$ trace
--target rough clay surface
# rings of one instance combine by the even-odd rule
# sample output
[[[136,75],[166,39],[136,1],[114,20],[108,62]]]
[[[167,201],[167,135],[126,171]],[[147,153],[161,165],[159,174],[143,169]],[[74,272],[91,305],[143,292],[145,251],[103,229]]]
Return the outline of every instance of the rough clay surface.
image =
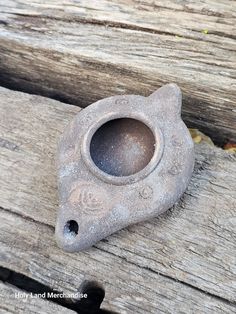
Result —
[[[60,205],[56,228],[56,235],[59,245],[64,249],[71,252],[86,249],[116,231],[131,224],[147,220],[156,216],[170,208],[180,198],[187,187],[193,171],[194,161],[193,142],[188,130],[181,119],[181,107],[182,99],[180,90],[176,84],[167,84],[148,97],[130,95],[110,97],[99,101],[80,112],[65,130],[60,141],[58,161]],[[155,145],[155,151],[152,159],[140,172],[127,176],[116,176],[108,174],[97,167],[90,158],[90,139],[96,130],[107,121],[123,118],[134,118],[148,124],[152,130],[156,140]],[[140,158],[140,148],[136,134],[126,133],[126,140],[131,142],[128,149],[120,144],[120,140],[114,143],[117,153],[107,157],[116,158],[113,163],[118,163],[117,159],[126,154],[131,161],[128,165]],[[119,153],[121,149],[127,149],[127,151]],[[121,169],[127,165],[120,164]],[[100,155],[99,143],[97,149]],[[146,135],[141,135],[137,133],[138,137]],[[122,132],[118,128],[117,132]],[[141,142],[141,147],[145,146]]]

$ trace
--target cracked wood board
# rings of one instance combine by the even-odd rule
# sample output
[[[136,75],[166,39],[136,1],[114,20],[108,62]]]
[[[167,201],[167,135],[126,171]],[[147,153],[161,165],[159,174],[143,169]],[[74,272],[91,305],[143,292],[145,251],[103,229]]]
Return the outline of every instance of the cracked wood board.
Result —
[[[14,88],[45,95],[81,106],[86,106],[94,101],[110,95],[132,93],[147,95],[165,83],[176,82],[184,92],[183,117],[190,127],[199,127],[217,141],[235,140],[236,130],[236,106],[235,102],[236,94],[236,46],[235,42],[236,22],[236,2],[228,0],[204,0],[199,3],[188,1],[140,1],[136,0],[122,1],[76,1],[67,0],[60,3],[56,0],[47,3],[41,0],[29,1],[25,0],[17,1],[1,0],[0,5],[1,22],[0,27],[0,82]]]
[[[57,141],[64,128],[80,108],[45,98],[12,91],[0,87],[0,205],[1,209],[0,248],[0,265],[26,275],[52,288],[66,292],[74,292],[84,280],[96,280],[104,285],[106,293],[103,307],[121,313],[162,313],[184,312],[193,313],[236,313],[235,303],[236,287],[236,206],[235,202],[236,170],[235,156],[206,143],[196,144],[196,164],[195,171],[188,189],[179,204],[160,217],[148,222],[129,227],[111,236],[85,252],[69,254],[62,251],[55,245],[54,230],[57,206],[57,192],[54,160]]]
[[[28,294],[28,298],[24,301],[20,298],[16,298],[15,295],[24,293],[26,292],[6,283],[0,282],[0,308],[1,314],[12,313],[22,314],[29,313],[33,313],[56,314],[73,314],[77,313],[61,306],[43,299],[30,297],[30,294]]]

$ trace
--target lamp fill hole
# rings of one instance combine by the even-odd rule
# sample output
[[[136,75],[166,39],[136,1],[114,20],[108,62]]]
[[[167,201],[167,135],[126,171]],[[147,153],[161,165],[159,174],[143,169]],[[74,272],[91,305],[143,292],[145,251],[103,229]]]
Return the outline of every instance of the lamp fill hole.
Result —
[[[90,155],[95,165],[104,172],[110,175],[120,177],[133,175],[145,168],[153,157],[155,149],[155,138],[153,133],[149,127],[141,121],[131,118],[119,118],[117,119],[111,120],[103,124],[93,135],[90,144]]]

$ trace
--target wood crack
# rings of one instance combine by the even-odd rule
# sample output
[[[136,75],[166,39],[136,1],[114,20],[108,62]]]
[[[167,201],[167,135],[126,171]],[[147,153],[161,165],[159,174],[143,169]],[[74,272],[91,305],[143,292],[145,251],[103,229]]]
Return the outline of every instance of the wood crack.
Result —
[[[182,280],[177,279],[170,276],[161,272],[153,270],[152,268],[135,263],[124,257],[113,253],[113,252],[104,249],[99,246],[95,245],[96,248],[101,251],[116,257],[122,260],[124,260],[128,263],[151,272],[155,274],[176,282],[176,281],[190,288],[195,289],[195,290],[203,293],[225,303],[226,304],[236,306],[236,302],[233,302],[225,298],[219,296],[210,292],[195,286]],[[48,224],[38,221],[26,216],[1,207],[0,206],[0,210],[7,212],[22,218],[29,221],[50,228],[54,233],[54,227]],[[125,248],[122,249],[132,254],[133,253]],[[107,240],[105,239],[101,241],[103,242],[107,242]],[[118,248],[117,246],[113,244],[114,247]],[[50,287],[46,286],[44,286],[48,288]]]
[[[16,272],[10,269],[3,267],[0,266],[0,281],[8,283],[20,289],[29,293],[38,294],[40,294],[46,292],[46,294],[52,292],[58,293],[58,291],[53,290],[48,286],[44,285],[41,283],[29,277]],[[58,304],[64,307],[72,310],[76,310],[75,305],[71,304],[66,300],[53,298],[47,298],[48,301]]]
[[[187,12],[193,14],[207,16],[212,16],[222,18],[220,17],[225,17],[225,14],[212,11],[212,10],[205,8],[201,9],[201,11],[198,11],[188,7],[187,5],[183,5],[183,8],[179,9],[177,8],[173,8],[156,4],[153,0],[153,2],[149,4],[144,1],[137,0],[133,1],[139,5],[144,5],[140,8],[144,9],[143,8],[147,7],[151,10],[160,9],[164,9],[168,11],[181,12],[185,13]],[[235,17],[231,14],[227,14],[227,17],[231,18]]]
[[[150,14],[150,21],[135,8],[128,7],[128,12],[137,12],[137,17],[133,14],[130,19],[125,11],[126,5],[115,6],[114,14],[108,17],[105,13],[112,9],[106,2],[100,11],[95,5],[88,5],[84,2],[77,8],[73,9],[67,1],[64,5],[41,6],[39,1],[29,6],[25,1],[21,2],[21,7],[14,6],[0,8],[4,22],[1,26],[0,35],[1,46],[0,51],[0,83],[9,88],[48,97],[84,107],[100,99],[118,94],[140,94],[145,96],[167,82],[177,83],[183,91],[183,117],[189,127],[196,127],[211,137],[216,144],[223,145],[229,141],[234,141],[236,132],[234,102],[235,96],[234,53],[235,49],[233,27],[229,25],[224,27],[217,18],[204,19],[207,34],[202,33],[201,24],[194,18],[192,22],[187,11],[183,17],[183,21],[178,25],[178,17],[169,16],[171,24],[166,27],[168,20],[168,11],[161,21],[155,19],[155,14]],[[221,6],[217,6],[216,10],[220,10]],[[222,10],[228,10],[223,5]],[[85,13],[81,11],[85,6]]]
[[[124,260],[128,263],[139,267],[139,268],[147,270],[155,274],[171,280],[174,281],[176,281],[188,287],[212,297],[213,298],[218,300],[221,301],[226,304],[235,306],[236,308],[236,302],[231,301],[225,298],[223,298],[219,296],[202,289],[184,281],[177,279],[165,274],[158,271],[156,271],[151,268],[146,266],[142,266],[138,264],[134,263],[128,259],[123,256],[120,256],[113,253],[107,250],[102,249],[100,246],[95,245],[96,248],[100,250],[110,254]],[[124,248],[122,249],[131,253],[133,253],[132,252]],[[116,247],[114,244],[112,245]]]
[[[84,18],[80,16],[67,17],[63,16],[53,16],[45,13],[37,15],[35,14],[33,15],[25,13],[3,11],[7,14],[17,18],[17,16],[22,17],[27,17],[31,19],[40,19],[44,18],[48,19],[52,21],[58,21],[72,23],[78,23],[86,25],[87,24],[97,26],[101,26],[113,28],[118,29],[130,30],[147,33],[160,35],[164,35],[178,37],[186,39],[190,39],[195,41],[199,41],[199,38],[195,38],[194,36],[190,36],[185,34],[184,36],[180,35],[178,32],[174,32],[159,30],[150,27],[146,27],[139,25],[115,21],[105,20],[104,19]],[[225,38],[234,39],[236,38],[236,36],[234,35],[227,34],[223,32],[217,31],[211,31],[208,35],[208,40],[210,40],[209,35],[210,34]],[[7,26],[10,24],[6,21],[2,21],[3,25]],[[197,33],[197,31],[193,29],[190,31]],[[37,31],[34,28],[33,31]],[[201,33],[199,30],[199,34]]]
[[[41,283],[36,280],[29,277],[20,273],[14,271],[8,268],[2,267],[0,265],[0,282],[7,283],[21,290],[30,294],[35,295],[45,294],[45,298],[41,300],[46,300],[51,303],[59,305],[76,313],[83,314],[116,314],[115,312],[111,312],[103,309],[100,309],[100,305],[95,303],[97,302],[95,295],[92,296],[96,299],[95,300],[91,299],[89,300],[91,304],[88,306],[86,306],[86,303],[84,304],[79,300],[72,299],[64,297],[65,298],[58,297],[55,295],[64,293],[61,291],[57,291],[48,286]],[[90,289],[97,289],[97,298],[100,293],[96,284],[91,282],[89,288]],[[88,283],[86,283],[86,287],[88,287]],[[0,304],[0,310],[2,307]]]
[[[51,225],[39,221],[34,219],[31,217],[15,212],[9,209],[4,208],[0,206],[0,210],[7,213],[11,213],[11,214],[24,219],[30,222],[31,222],[50,228],[50,230],[54,232],[55,228]]]
[[[33,15],[15,12],[8,12],[6,11],[7,14],[15,16],[27,17],[31,18],[38,19],[46,18],[52,20],[66,22],[72,22],[84,24],[88,24],[98,26],[102,26],[106,27],[117,28],[136,31],[149,33],[154,34],[177,36],[177,34],[171,32],[159,31],[151,28],[139,26],[132,24],[117,22],[116,22],[105,20],[77,17],[79,16],[68,18],[60,16],[53,16],[44,14],[42,15]],[[7,26],[7,24],[9,23],[5,22]],[[187,35],[185,38],[188,38]],[[189,37],[190,40],[192,38],[190,37]]]
[[[103,250],[95,248],[71,255],[58,248],[53,237],[57,198],[56,169],[53,161],[59,137],[68,123],[79,112],[80,108],[63,104],[51,99],[11,91],[0,87],[1,94],[0,116],[4,117],[0,127],[1,137],[8,140],[22,148],[20,155],[8,149],[1,149],[0,177],[1,211],[1,265],[28,276],[59,290],[73,291],[84,279],[95,279],[104,283],[109,298],[106,305],[110,309],[124,309],[129,314],[134,313],[140,302],[147,313],[165,312],[188,312],[190,307],[193,312],[221,313],[230,314],[235,310],[235,260],[235,177],[236,169],[234,156],[204,142],[195,145],[196,161],[195,171],[185,195],[180,203],[164,217],[130,227],[114,234],[108,240],[98,244]],[[41,46],[41,37],[23,35],[24,40],[20,41],[16,33],[11,30],[2,35],[1,62],[8,72],[8,79],[16,82],[16,76],[31,79],[36,84],[54,92],[65,91],[78,106],[81,99],[89,103],[110,95],[132,93],[147,95],[166,80],[173,80],[173,73],[165,74],[171,66],[155,71],[156,63],[138,59],[134,57],[127,61],[130,44],[120,53],[119,36],[111,43],[118,51],[113,60],[111,54],[97,55],[94,47],[94,33],[91,38],[91,46],[87,45],[87,37],[83,36],[84,42],[89,48],[86,54],[75,45],[71,50],[67,47],[71,42],[70,38],[56,47],[46,38]],[[183,111],[191,121],[205,121],[201,125],[209,125],[216,134],[222,132],[222,123],[233,128],[234,115],[229,115],[230,110],[234,110],[232,89],[226,89],[234,81],[220,80],[216,82],[206,81],[201,86],[201,73],[192,80],[190,75],[185,81],[181,81],[188,69],[188,64],[181,73],[182,63],[179,76],[181,88],[184,92]],[[108,54],[110,42],[104,44],[104,51]],[[141,47],[145,50],[151,42],[147,42]],[[127,42],[132,39],[133,34],[126,38]],[[138,50],[143,42],[138,41]],[[97,36],[102,37],[100,28]]]

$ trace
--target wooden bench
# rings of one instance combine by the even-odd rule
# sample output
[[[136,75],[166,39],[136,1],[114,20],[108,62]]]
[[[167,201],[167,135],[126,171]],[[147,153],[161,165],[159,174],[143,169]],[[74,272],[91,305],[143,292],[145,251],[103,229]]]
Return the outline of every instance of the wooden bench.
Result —
[[[229,0],[192,2],[188,1],[104,1],[49,1],[6,1],[0,2],[0,86],[0,109],[0,313],[98,313],[91,304],[74,303],[68,299],[55,299],[31,298],[24,300],[15,297],[15,293],[49,289],[69,294],[77,291],[84,282],[93,283],[96,296],[104,289],[105,297],[99,313],[236,313],[236,156],[203,140],[195,145],[196,155],[195,171],[188,188],[181,200],[170,210],[156,219],[126,228],[102,241],[87,251],[71,254],[63,252],[55,243],[54,230],[58,200],[56,180],[55,154],[58,138],[68,123],[83,107],[100,98],[116,94],[133,93],[146,95],[166,82],[176,82],[183,91],[183,117],[189,127],[196,126],[207,133],[218,144],[235,139],[236,123],[235,87],[236,83],[235,3]]]

